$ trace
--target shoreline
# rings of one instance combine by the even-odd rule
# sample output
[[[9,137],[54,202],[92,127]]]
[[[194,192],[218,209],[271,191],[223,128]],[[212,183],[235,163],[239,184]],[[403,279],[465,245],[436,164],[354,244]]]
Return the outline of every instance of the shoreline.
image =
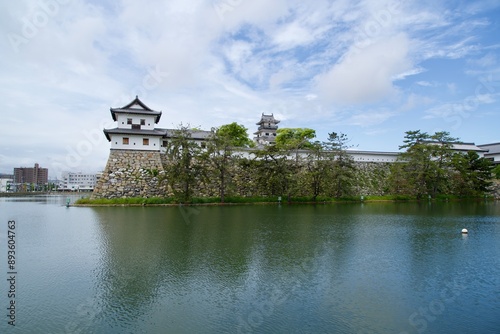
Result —
[[[479,198],[445,199],[376,199],[354,200],[313,201],[284,201],[280,202],[276,201],[272,202],[268,201],[258,202],[226,202],[222,203],[218,202],[206,203],[76,203],[76,202],[69,205],[71,207],[168,207],[191,206],[227,206],[250,205],[321,205],[344,204],[385,203],[396,203],[433,202],[431,203],[440,202],[438,203],[454,202],[473,201],[477,202],[482,201],[495,202],[499,200],[494,198]]]

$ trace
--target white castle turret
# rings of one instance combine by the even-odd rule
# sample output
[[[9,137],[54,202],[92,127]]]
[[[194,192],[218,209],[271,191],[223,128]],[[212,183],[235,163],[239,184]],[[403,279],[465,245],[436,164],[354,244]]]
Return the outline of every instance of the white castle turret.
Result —
[[[262,113],[260,121],[255,124],[259,126],[258,131],[254,133],[255,137],[254,136],[254,141],[259,145],[265,145],[274,144],[276,139],[276,132],[278,128],[277,124],[281,121],[274,119],[273,114],[269,115]]]

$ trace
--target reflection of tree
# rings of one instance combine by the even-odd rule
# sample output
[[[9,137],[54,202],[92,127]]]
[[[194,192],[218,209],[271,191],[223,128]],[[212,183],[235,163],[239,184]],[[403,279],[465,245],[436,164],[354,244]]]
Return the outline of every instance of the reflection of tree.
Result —
[[[284,312],[296,306],[297,300],[307,297],[308,293],[317,294],[316,287],[327,282],[338,283],[351,266],[350,261],[356,256],[353,239],[356,233],[353,227],[357,221],[349,217],[359,209],[359,205],[325,206],[293,206],[281,207],[273,206],[196,207],[196,214],[186,216],[178,207],[94,208],[101,233],[103,255],[98,290],[102,303],[102,320],[109,324],[124,328],[135,324],[155,309],[167,315],[167,330],[174,330],[184,321],[212,326],[226,326],[223,331],[236,326],[227,324],[238,320],[234,313],[248,314],[254,307],[250,303],[259,298],[267,298],[267,292],[281,291],[286,301],[278,308]]]

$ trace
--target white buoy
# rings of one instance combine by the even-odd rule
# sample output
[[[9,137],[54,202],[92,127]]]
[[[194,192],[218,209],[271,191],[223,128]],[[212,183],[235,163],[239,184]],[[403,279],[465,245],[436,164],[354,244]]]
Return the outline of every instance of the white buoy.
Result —
[[[461,233],[464,234],[468,234],[468,230],[464,228],[465,229],[462,229]]]

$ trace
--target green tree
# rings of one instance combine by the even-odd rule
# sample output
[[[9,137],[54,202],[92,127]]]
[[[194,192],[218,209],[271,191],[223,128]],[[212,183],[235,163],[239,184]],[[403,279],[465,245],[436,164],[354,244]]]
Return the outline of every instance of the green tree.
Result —
[[[220,200],[224,204],[228,178],[231,176],[229,172],[230,166],[234,165],[238,156],[234,154],[234,148],[241,147],[253,147],[253,142],[248,138],[247,129],[243,126],[234,122],[230,124],[224,125],[218,128],[212,129],[212,134],[208,141],[206,149],[203,155],[203,159],[211,168],[215,172],[215,177],[218,181],[218,189]]]
[[[323,148],[327,153],[331,166],[331,178],[333,182],[332,186],[333,194],[336,198],[350,194],[352,188],[355,169],[355,165],[352,156],[348,154],[347,149],[352,148],[349,144],[349,139],[346,134],[333,132],[328,134],[327,142],[323,142]]]
[[[168,182],[174,194],[180,201],[185,202],[189,201],[192,197],[193,189],[196,185],[202,171],[199,165],[194,162],[201,155],[201,149],[198,144],[191,140],[191,129],[181,124],[178,129],[174,131],[172,138],[167,145],[167,154],[169,161],[166,167],[167,177]]]
[[[494,176],[496,179],[500,179],[500,164],[496,165],[492,170],[492,172]]]
[[[272,196],[279,196],[286,195],[290,198],[295,179],[294,176],[294,169],[295,165],[291,163],[287,158],[287,151],[284,150],[275,145],[269,145],[255,152],[255,158],[253,164],[257,171],[256,172],[257,177],[256,180],[261,195]]]
[[[305,149],[313,147],[311,141],[316,135],[315,130],[307,128],[282,128],[277,130],[276,145],[278,148],[290,151],[295,151],[296,155],[296,159],[298,159],[298,149]]]
[[[491,185],[492,173],[492,163],[488,159],[482,158],[475,152],[470,151],[465,154],[461,153],[455,153],[453,156],[453,164],[455,171],[453,181],[457,193],[461,195],[481,195],[488,191],[488,187]]]
[[[306,160],[305,168],[306,170],[305,177],[310,188],[310,189],[314,202],[320,194],[324,192],[325,188],[325,182],[328,178],[330,174],[331,168],[331,162],[325,154],[324,147],[321,142],[314,142],[309,149]]]
[[[254,147],[255,145],[253,141],[249,139],[247,132],[248,129],[241,125],[235,122],[221,126],[217,129],[215,129],[215,133],[219,138],[223,138],[228,141],[230,146],[237,147]]]
[[[446,179],[449,178],[450,167],[451,167],[453,151],[452,152],[453,143],[457,143],[458,138],[451,137],[449,132],[441,131],[430,136],[431,141],[433,169],[432,168],[430,177],[431,187],[431,194],[435,196],[438,193],[445,193],[450,191]]]
[[[432,135],[417,130],[415,131],[407,131],[405,134],[404,144],[398,148],[407,150],[400,155],[400,161],[405,164],[402,170],[408,180],[410,194],[415,195],[420,198],[425,194],[430,194],[435,195],[439,193],[443,193],[447,191],[445,180],[448,174],[451,163],[452,149],[453,143],[457,142],[457,139],[450,136],[449,132],[437,132]]]

